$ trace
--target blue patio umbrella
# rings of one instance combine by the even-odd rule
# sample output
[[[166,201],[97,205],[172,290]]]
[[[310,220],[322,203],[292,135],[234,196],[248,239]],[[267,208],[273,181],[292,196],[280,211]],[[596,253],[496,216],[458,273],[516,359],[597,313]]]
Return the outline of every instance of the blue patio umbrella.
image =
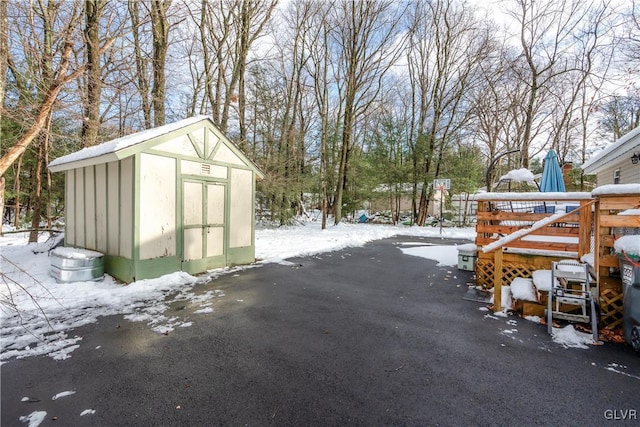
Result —
[[[551,148],[544,159],[544,166],[540,186],[540,192],[565,192],[566,188],[564,182],[563,175],[556,152]]]

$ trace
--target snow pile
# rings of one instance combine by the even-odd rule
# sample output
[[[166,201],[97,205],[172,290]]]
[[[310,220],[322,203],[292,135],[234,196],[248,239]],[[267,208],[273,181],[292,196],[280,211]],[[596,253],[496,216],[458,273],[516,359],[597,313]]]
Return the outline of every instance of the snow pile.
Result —
[[[45,419],[47,415],[47,411],[33,411],[30,415],[26,416],[21,416],[19,420],[24,423],[27,423],[28,427],[36,427],[40,425]]]
[[[510,171],[506,174],[501,177],[500,180],[510,180],[516,182],[529,182],[534,181],[534,174],[529,170],[525,168],[519,169]]]
[[[591,334],[583,333],[575,330],[572,324],[561,328],[553,328],[552,337],[554,342],[564,346],[566,348],[578,348],[585,349],[590,348],[586,345],[594,344],[593,337]]]
[[[620,254],[624,253],[630,256],[636,257],[640,257],[640,236],[636,235],[626,235],[617,239],[614,243],[614,248],[616,253]]]
[[[549,292],[551,289],[552,274],[551,270],[537,270],[532,273],[532,277],[533,283],[537,290]],[[556,278],[556,286],[559,286],[558,280]]]
[[[492,313],[497,316],[504,316],[508,311],[513,310],[513,301],[512,294],[510,286],[501,286],[501,303],[502,311]],[[494,296],[492,296],[489,302],[494,304]]]
[[[50,253],[53,255],[68,259],[90,259],[103,257],[103,254],[99,252],[84,249],[68,247],[57,247]]]
[[[596,188],[591,192],[592,196],[614,195],[635,194],[640,194],[640,183],[634,183],[630,184],[613,184],[600,186]]]
[[[468,243],[470,244],[465,244],[459,245],[457,246],[457,250],[460,252],[473,252],[477,251],[478,248],[476,244],[472,243]]]
[[[510,286],[512,295],[514,299],[522,301],[537,301],[537,296],[534,287],[532,279],[517,277],[512,281]]]

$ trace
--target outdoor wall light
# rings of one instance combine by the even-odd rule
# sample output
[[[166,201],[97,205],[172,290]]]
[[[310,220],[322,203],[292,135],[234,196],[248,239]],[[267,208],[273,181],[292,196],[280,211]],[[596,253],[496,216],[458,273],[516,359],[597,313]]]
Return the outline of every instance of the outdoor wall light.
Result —
[[[640,154],[636,152],[636,154],[635,152],[631,158],[632,165],[633,164],[638,164],[638,163],[640,160]]]

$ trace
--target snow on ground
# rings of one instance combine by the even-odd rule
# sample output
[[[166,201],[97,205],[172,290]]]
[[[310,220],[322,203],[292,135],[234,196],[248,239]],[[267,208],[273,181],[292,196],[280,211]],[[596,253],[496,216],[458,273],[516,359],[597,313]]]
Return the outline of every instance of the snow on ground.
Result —
[[[554,327],[552,333],[553,341],[567,348],[579,348],[584,349],[589,348],[588,345],[594,345],[593,335],[577,331],[572,325],[568,325],[562,328],[558,328]]]
[[[320,230],[320,222],[310,222],[303,226],[256,230],[256,257],[263,262],[280,262],[288,258],[313,255],[320,253],[339,250],[349,247],[361,246],[368,242],[398,235],[430,237],[455,238],[471,240],[475,239],[475,230],[471,228],[444,228],[441,235],[438,227],[399,226],[367,224],[341,224],[337,226],[329,226],[324,230]]]
[[[198,294],[193,290],[196,284],[208,282],[223,274],[233,273],[249,266],[226,269],[216,269],[196,277],[180,271],[151,280],[141,280],[125,286],[106,274],[102,282],[81,282],[58,284],[49,274],[50,260],[48,253],[50,242],[43,241],[37,244],[27,244],[28,235],[20,233],[0,236],[0,363],[5,363],[8,359],[42,355],[47,355],[57,360],[67,359],[80,344],[82,338],[73,334],[73,329],[94,322],[101,316],[121,314],[131,321],[144,322],[158,333],[169,333],[180,327],[188,327],[192,323],[181,318],[164,315],[172,302],[189,301],[197,305],[196,316],[213,312],[214,300],[225,296],[220,290],[211,290]],[[472,239],[476,236],[473,228],[446,228],[441,235],[439,228],[360,224],[342,224],[321,230],[318,221],[299,226],[256,230],[256,254],[258,265],[266,263],[288,263],[287,258],[313,255],[345,248],[361,246],[368,242],[396,235]],[[449,249],[446,265],[452,265],[453,252]],[[432,254],[433,258],[443,263],[442,254]]]
[[[0,237],[0,364],[12,358],[21,358],[38,355],[47,355],[57,360],[67,359],[80,344],[82,338],[73,334],[74,328],[98,321],[97,317],[120,314],[130,321],[144,322],[157,333],[169,333],[178,328],[191,326],[192,322],[179,317],[171,317],[164,315],[172,302],[189,301],[198,307],[193,313],[198,316],[213,312],[215,299],[224,297],[224,293],[215,289],[198,293],[193,289],[197,284],[209,282],[222,275],[268,263],[292,264],[286,259],[312,255],[364,245],[368,242],[398,235],[438,238],[442,238],[442,245],[412,242],[398,242],[398,248],[406,254],[436,260],[439,266],[452,266],[457,264],[458,250],[467,250],[470,244],[457,246],[445,243],[451,238],[473,240],[475,236],[474,228],[444,228],[441,235],[438,227],[419,227],[364,224],[342,224],[321,230],[319,222],[310,222],[303,225],[289,227],[256,229],[256,264],[252,266],[216,269],[196,277],[183,272],[177,272],[151,280],[141,280],[125,286],[107,275],[101,282],[81,282],[58,284],[49,274],[50,261],[48,250],[51,243],[46,237],[39,244],[27,244],[27,234],[10,234]],[[568,347],[583,343],[573,334],[554,333],[554,341]],[[23,421],[35,424],[42,414],[34,413]]]
[[[44,420],[47,414],[47,411],[33,411],[30,415],[26,416],[21,416],[20,421],[27,424],[28,427],[36,427],[40,425]]]

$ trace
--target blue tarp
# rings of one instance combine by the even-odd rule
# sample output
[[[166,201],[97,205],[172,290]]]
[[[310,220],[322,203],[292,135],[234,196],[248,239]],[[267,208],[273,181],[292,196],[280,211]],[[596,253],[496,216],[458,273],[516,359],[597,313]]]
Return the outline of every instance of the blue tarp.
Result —
[[[540,185],[540,192],[566,192],[562,171],[560,167],[557,155],[555,151],[551,149],[546,156],[544,160],[544,167]]]

